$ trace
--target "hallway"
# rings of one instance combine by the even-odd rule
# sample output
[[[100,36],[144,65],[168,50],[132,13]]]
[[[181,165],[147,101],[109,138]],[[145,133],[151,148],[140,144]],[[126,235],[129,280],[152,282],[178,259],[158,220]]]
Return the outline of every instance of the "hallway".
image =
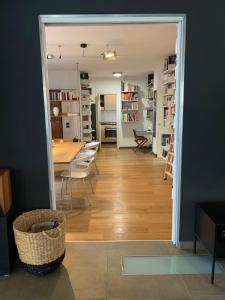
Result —
[[[96,162],[100,173],[92,178],[95,194],[90,196],[91,206],[85,206],[84,193],[82,182],[73,182],[73,211],[69,212],[69,202],[65,199],[60,202],[60,195],[61,181],[59,176],[56,181],[57,199],[57,208],[66,210],[67,222],[66,228],[67,232],[66,237],[67,241],[83,240],[88,241],[94,240],[98,241],[111,240],[171,240],[172,209],[171,194],[171,180],[163,181],[164,164],[163,160],[155,157],[152,153],[136,153],[131,149],[103,148],[98,153]]]

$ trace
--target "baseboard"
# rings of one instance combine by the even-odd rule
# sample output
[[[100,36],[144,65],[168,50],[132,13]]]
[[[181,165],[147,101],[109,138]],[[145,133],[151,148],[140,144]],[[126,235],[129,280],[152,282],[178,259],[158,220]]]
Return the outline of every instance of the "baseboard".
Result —
[[[183,241],[179,243],[179,248],[183,250],[193,250],[194,248],[194,241]],[[197,241],[197,250],[205,250],[205,248],[201,242]]]
[[[117,148],[122,149],[133,149],[137,147],[135,146],[123,146],[125,147],[121,146]]]

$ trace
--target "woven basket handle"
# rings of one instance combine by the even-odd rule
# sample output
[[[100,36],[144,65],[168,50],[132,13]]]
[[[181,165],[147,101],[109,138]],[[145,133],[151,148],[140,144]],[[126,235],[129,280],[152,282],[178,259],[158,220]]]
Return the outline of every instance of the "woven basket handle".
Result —
[[[62,235],[62,229],[60,228],[54,228],[60,233],[55,237],[53,237],[48,234],[47,231],[43,231],[42,234],[46,236],[48,238],[52,240],[54,240],[58,238]]]

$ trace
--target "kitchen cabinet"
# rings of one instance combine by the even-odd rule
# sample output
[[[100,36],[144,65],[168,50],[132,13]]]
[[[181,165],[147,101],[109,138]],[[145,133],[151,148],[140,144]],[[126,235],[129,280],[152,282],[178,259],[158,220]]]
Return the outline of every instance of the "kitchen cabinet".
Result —
[[[104,110],[109,111],[116,110],[116,95],[114,94],[105,94],[104,97]]]

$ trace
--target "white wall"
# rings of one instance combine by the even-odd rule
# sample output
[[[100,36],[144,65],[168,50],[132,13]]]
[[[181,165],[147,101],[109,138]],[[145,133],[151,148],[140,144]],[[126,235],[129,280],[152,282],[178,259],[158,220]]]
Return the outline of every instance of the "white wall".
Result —
[[[118,129],[118,147],[126,147],[135,146],[133,135],[133,128],[138,129],[149,129],[151,126],[150,122],[146,118],[146,111],[145,107],[149,105],[146,99],[147,95],[147,77],[143,76],[144,77],[131,77],[123,78],[122,80],[138,85],[140,88],[139,117],[139,122],[127,124],[121,123],[121,80],[114,78],[90,78],[90,82],[92,87],[93,96],[92,94],[93,101],[98,94],[117,94],[117,111],[116,118]],[[163,60],[154,71],[157,90],[157,106],[156,129],[156,154],[161,157],[161,137],[162,133],[167,133],[166,129],[163,126],[163,109],[162,102],[163,104],[162,89],[162,78]],[[49,88],[54,89],[79,88],[78,84],[79,82],[76,70],[49,70]],[[114,116],[110,115],[110,120],[114,118]]]
[[[132,77],[127,78],[123,78],[122,80],[126,81],[133,84],[140,86],[140,93],[139,98],[140,96],[139,109],[139,122],[135,123],[126,124],[121,122],[121,80],[119,79],[91,78],[90,80],[94,97],[98,97],[100,93],[101,94],[117,94],[117,135],[118,147],[130,147],[135,146],[134,138],[133,133],[133,129],[147,129],[149,125],[147,124],[146,115],[147,111],[143,109],[146,105],[147,85],[146,86],[147,81],[147,77]]]
[[[102,110],[100,113],[101,118],[101,122],[117,122],[117,111],[106,111]]]
[[[80,88],[79,86],[79,82],[77,72],[77,70],[48,70],[48,74],[49,88],[52,89],[73,89]]]
[[[48,70],[48,77],[49,89],[77,89],[77,95],[80,95],[79,77],[77,70]],[[81,120],[79,116],[75,116],[77,117],[64,117],[62,118],[63,130],[63,136],[66,140],[68,137],[68,139],[76,137],[81,138],[81,130],[80,132],[81,124]],[[68,112],[68,111],[72,112],[74,111],[76,112],[80,109],[77,107],[77,103],[73,102],[75,103],[62,103],[62,112]],[[67,107],[69,106],[70,108]],[[69,123],[69,128],[68,126]]]

